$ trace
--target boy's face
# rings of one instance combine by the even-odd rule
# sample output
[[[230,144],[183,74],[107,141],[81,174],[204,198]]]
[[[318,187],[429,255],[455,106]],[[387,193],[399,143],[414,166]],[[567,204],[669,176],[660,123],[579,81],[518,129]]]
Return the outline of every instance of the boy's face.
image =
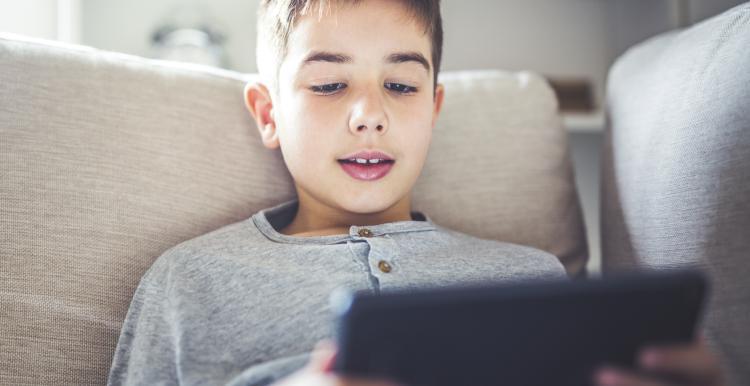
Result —
[[[408,14],[399,1],[365,1],[356,5],[340,5],[319,19],[317,12],[299,18],[289,37],[287,54],[279,68],[278,92],[266,106],[265,120],[262,109],[251,110],[260,124],[264,143],[269,148],[280,147],[286,164],[295,181],[298,194],[330,208],[361,214],[384,211],[407,198],[422,169],[431,140],[432,129],[440,109],[443,96],[442,85],[433,90],[433,70],[431,60],[431,41],[420,23]],[[352,153],[374,150],[384,152],[394,160],[390,167],[345,165],[339,161]],[[370,176],[389,170],[381,178],[359,179],[347,173],[347,169],[357,169]],[[266,88],[259,93],[269,93]]]

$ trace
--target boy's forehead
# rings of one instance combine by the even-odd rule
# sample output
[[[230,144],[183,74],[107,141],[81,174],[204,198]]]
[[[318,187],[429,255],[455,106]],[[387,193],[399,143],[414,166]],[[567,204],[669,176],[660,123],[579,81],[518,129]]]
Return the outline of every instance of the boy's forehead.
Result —
[[[367,56],[387,60],[392,54],[407,53],[416,53],[427,60],[428,66],[431,67],[430,62],[431,41],[423,25],[401,2],[377,0],[334,5],[322,12],[311,12],[298,18],[289,35],[286,58],[295,63],[295,67],[301,66],[316,53],[333,53],[345,56],[342,61],[349,59],[354,61]],[[390,60],[395,63],[400,61]]]

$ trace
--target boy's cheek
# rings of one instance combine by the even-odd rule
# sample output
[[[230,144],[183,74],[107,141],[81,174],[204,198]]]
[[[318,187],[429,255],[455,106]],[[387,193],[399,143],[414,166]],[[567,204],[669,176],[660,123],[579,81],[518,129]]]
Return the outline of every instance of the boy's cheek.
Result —
[[[292,110],[289,111],[290,115],[307,121],[314,120],[319,120],[325,117],[329,123],[346,112],[348,107],[346,100],[333,96],[322,96],[309,93],[299,95],[296,101],[292,105]]]

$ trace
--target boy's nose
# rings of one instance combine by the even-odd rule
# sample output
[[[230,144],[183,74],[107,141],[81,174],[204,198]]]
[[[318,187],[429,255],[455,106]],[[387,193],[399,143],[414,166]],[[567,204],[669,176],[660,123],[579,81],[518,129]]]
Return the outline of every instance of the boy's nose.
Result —
[[[388,122],[382,101],[377,93],[368,93],[357,100],[353,106],[349,124],[350,129],[355,135],[361,133],[367,133],[368,129],[379,134],[384,134],[388,129]]]

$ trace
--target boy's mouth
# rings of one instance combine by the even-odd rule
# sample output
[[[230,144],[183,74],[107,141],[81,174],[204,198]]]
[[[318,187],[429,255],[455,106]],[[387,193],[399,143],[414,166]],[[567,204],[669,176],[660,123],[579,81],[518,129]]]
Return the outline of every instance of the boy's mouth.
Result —
[[[363,181],[373,181],[384,177],[392,168],[395,161],[391,160],[369,160],[377,162],[356,162],[364,160],[360,159],[354,162],[350,160],[339,160],[339,164],[341,164],[341,168],[350,176],[355,179]]]
[[[382,164],[387,163],[394,163],[395,161],[391,159],[382,159],[376,158],[372,159],[356,158],[350,159],[339,159],[338,161],[339,163],[354,164],[365,166],[369,166]]]
[[[349,154],[337,160],[344,171],[352,177],[359,180],[369,181],[376,180],[385,176],[390,170],[395,162],[393,158],[385,152],[374,150],[369,151],[363,150],[358,152]]]

